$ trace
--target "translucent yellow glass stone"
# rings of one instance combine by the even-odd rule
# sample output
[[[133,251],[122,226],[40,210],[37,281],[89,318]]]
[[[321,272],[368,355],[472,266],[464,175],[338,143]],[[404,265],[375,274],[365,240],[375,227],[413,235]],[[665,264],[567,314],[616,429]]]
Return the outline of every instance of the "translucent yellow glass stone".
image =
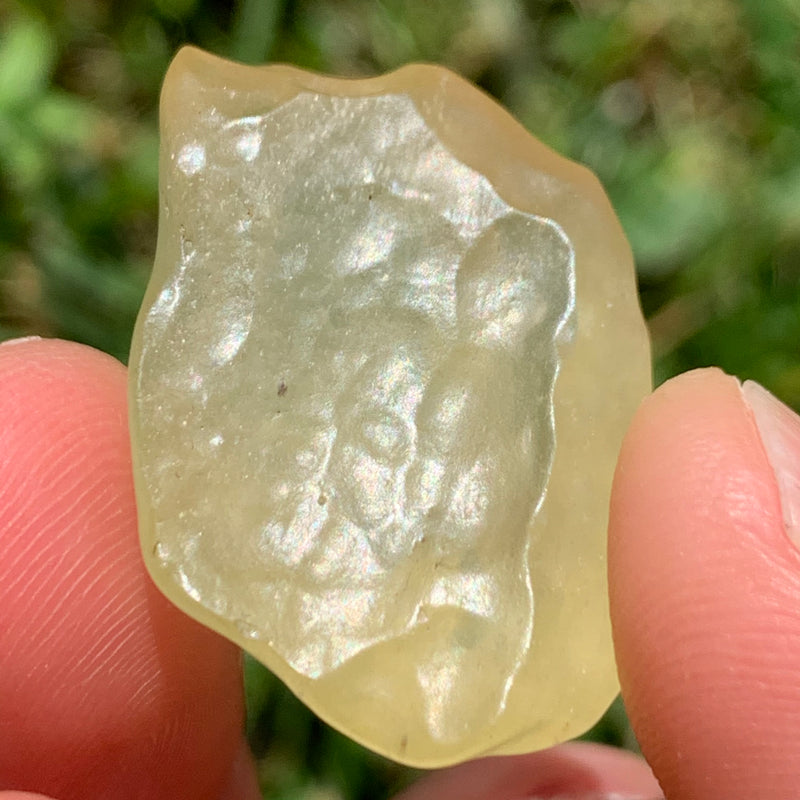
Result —
[[[431,767],[481,755],[539,749],[580,733],[597,719],[617,690],[606,599],[605,532],[610,483],[621,436],[650,379],[648,343],[637,301],[630,250],[597,179],[539,144],[490,99],[442,67],[412,66],[369,80],[338,80],[283,66],[243,67],[185,48],[169,69],[162,96],[161,217],[155,268],[137,324],[131,354],[131,416],[136,487],[144,557],[156,583],[180,608],[236,642],[269,667],[319,715],[360,742],[394,759]]]

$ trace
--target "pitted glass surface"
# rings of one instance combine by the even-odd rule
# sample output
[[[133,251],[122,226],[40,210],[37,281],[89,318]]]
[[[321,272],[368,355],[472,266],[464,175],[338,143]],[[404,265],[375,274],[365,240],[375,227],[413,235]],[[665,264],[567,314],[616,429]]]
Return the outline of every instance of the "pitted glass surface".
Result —
[[[367,82],[336,81],[284,67],[241,68],[186,49],[171,68],[162,103],[161,218],[156,263],[131,350],[131,425],[140,530],[145,560],[159,587],[181,607],[260,658],[325,719],[374,749],[413,764],[434,766],[480,755],[545,747],[585,729],[612,699],[616,685],[605,592],[604,525],[616,449],[633,410],[649,386],[647,339],[637,307],[629,251],[594,179],[530,139],[483,96],[441,68],[417,67]]]
[[[556,222],[514,210],[501,200],[485,177],[456,160],[442,147],[406,95],[342,99],[305,94],[265,115],[223,120],[214,111],[175,146],[177,167],[189,178],[189,189],[228,236],[207,238],[204,230],[182,223],[180,256],[146,319],[144,336],[158,340],[161,356],[157,373],[143,372],[139,384],[141,414],[149,420],[147,482],[154,488],[159,554],[191,595],[239,621],[252,637],[265,638],[299,673],[317,678],[368,646],[427,625],[453,629],[441,644],[446,653],[462,647],[465,671],[470,649],[489,647],[503,660],[495,689],[501,695],[529,639],[534,597],[526,565],[527,530],[543,496],[553,453],[553,387],[558,371],[558,343],[573,312],[574,267],[571,246]],[[429,713],[432,730],[447,736],[457,678],[431,664],[417,667],[438,698]],[[217,188],[241,162],[250,163],[233,193]],[[173,398],[169,414],[162,413],[165,392]],[[283,628],[286,617],[295,621],[291,636]],[[208,501],[221,492],[225,504]],[[242,574],[252,576],[242,592]]]

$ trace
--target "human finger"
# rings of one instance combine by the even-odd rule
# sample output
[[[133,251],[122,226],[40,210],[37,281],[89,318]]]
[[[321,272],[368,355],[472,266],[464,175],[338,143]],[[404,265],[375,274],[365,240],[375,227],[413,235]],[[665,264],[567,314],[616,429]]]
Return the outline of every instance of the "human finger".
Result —
[[[252,774],[241,768],[243,704],[238,650],[187,618],[161,597],[144,570],[137,539],[127,426],[125,369],[120,363],[88,347],[56,340],[24,340],[0,346],[0,709],[0,787],[47,793],[64,800],[92,797],[217,799],[231,780],[249,783],[249,797],[257,797]]]
[[[800,797],[800,627],[800,552],[791,537],[800,515],[800,420],[758,386],[740,384],[717,370],[701,370],[671,380],[646,400],[637,414],[622,447],[612,498],[609,549],[609,578],[614,636],[623,694],[637,737],[669,800],[724,797],[728,800],[779,800]]]
[[[430,774],[398,796],[395,800],[512,800],[558,798],[562,800],[600,800],[613,797],[617,800],[650,800],[659,794],[658,784],[643,760],[626,751],[589,743],[574,742],[540,752],[516,756],[481,759]]]
[[[12,791],[0,791],[0,800],[54,800],[41,794],[35,793]]]

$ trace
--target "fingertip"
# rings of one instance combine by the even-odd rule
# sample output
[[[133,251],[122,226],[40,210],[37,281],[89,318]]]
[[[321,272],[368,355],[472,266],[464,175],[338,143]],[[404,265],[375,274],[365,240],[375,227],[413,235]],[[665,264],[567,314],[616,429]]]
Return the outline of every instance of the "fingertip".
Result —
[[[658,785],[646,763],[634,754],[615,748],[584,742],[572,742],[543,751],[515,756],[489,757],[431,773],[398,795],[395,800],[519,800],[523,798],[588,798],[613,797],[619,800],[653,798],[658,794]]]
[[[261,800],[262,796],[259,786],[256,768],[252,755],[246,740],[242,739],[224,787],[218,800]]]
[[[53,800],[55,799],[41,794],[16,791],[0,791],[0,800]]]
[[[212,797],[222,786],[240,739],[243,713],[238,650],[185,617],[160,595],[146,574],[139,551],[127,429],[126,371],[118,361],[87,347],[57,340],[25,340],[0,346],[0,606],[3,610],[0,642],[0,785],[45,792],[66,800],[79,797]]]
[[[622,447],[612,495],[609,540],[609,577],[612,623],[623,695],[642,749],[671,800],[705,797],[795,797],[800,767],[800,749],[786,746],[800,733],[800,554],[786,535],[775,477],[738,381],[717,370],[697,370],[667,382],[641,405]]]

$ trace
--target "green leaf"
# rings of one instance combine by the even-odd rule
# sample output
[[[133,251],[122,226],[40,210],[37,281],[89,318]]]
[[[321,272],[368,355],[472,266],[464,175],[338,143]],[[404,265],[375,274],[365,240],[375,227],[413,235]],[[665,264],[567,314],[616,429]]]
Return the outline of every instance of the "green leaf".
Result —
[[[246,653],[243,662],[245,697],[245,702],[247,713],[247,728],[248,736],[252,737],[258,720],[263,713],[267,703],[274,681],[273,677],[265,667]]]
[[[268,60],[274,43],[286,0],[239,0],[231,39],[230,56],[236,60],[246,63],[256,64]]]
[[[21,16],[11,21],[0,43],[0,109],[7,109],[23,102],[28,102],[42,91],[50,79],[56,53],[56,47],[54,39],[45,23],[34,16]]]
[[[54,91],[49,91],[30,110],[30,120],[37,132],[47,144],[77,148],[88,148],[97,131],[102,119],[101,113],[87,101],[73,95]]]
[[[32,192],[40,189],[52,167],[52,161],[50,155],[41,145],[36,136],[32,135],[26,120],[20,120],[10,115],[4,116],[0,110],[0,173],[9,179],[17,191],[24,193]]]
[[[177,20],[183,20],[191,15],[197,5],[197,0],[154,0],[153,4],[160,14],[165,17]]]

